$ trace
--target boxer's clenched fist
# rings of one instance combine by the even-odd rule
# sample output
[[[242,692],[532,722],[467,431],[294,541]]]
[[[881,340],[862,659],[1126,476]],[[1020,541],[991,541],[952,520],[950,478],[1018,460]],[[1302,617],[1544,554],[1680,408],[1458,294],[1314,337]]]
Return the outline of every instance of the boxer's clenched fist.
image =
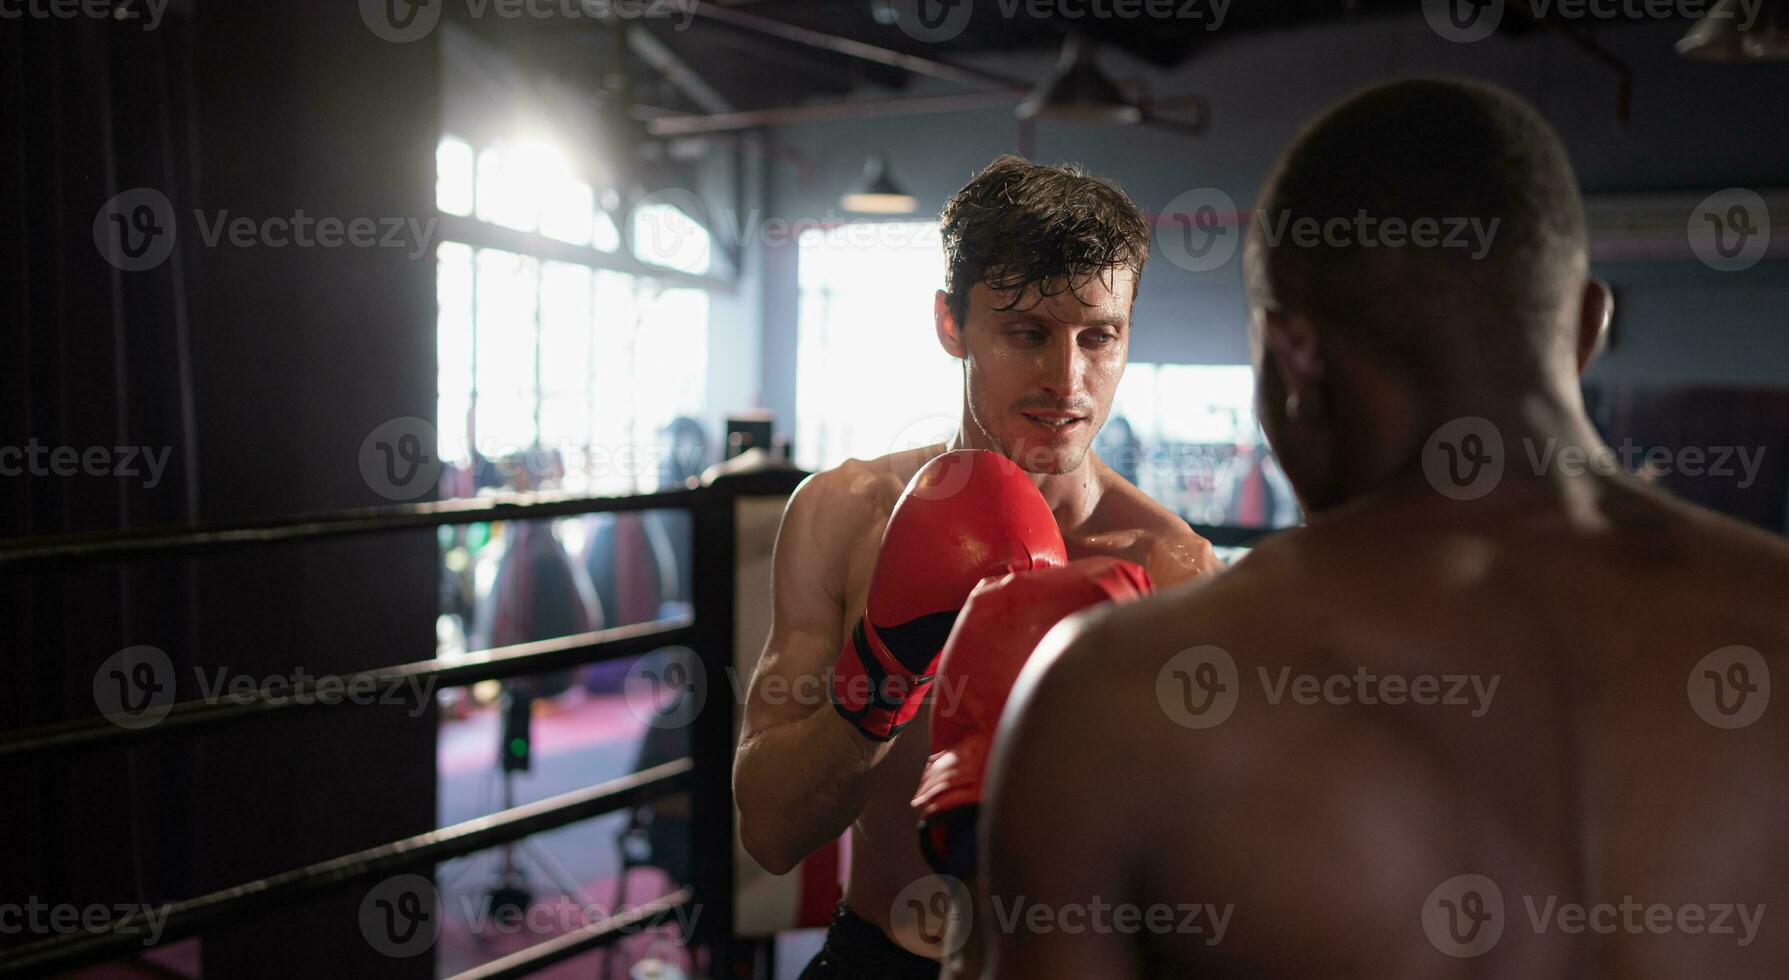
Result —
[[[1061,565],[1066,559],[1062,536],[1046,502],[1023,470],[1002,455],[982,450],[962,450],[942,454],[919,469],[892,511],[883,537],[867,595],[867,609],[844,642],[833,672],[833,702],[839,713],[872,740],[889,740],[912,720],[932,682],[938,658],[963,603],[977,583],[987,576]]]
[[[1064,566],[985,579],[971,594],[941,654],[936,676],[946,678],[946,689],[962,688],[960,703],[934,707],[930,757],[913,804],[919,811],[921,848],[936,870],[962,877],[975,871],[975,817],[982,799],[985,772],[999,719],[1021,670],[1047,632],[1060,621],[1081,609],[1103,602],[1130,602],[1153,591],[1147,571],[1131,562],[1109,557],[1082,558]]]

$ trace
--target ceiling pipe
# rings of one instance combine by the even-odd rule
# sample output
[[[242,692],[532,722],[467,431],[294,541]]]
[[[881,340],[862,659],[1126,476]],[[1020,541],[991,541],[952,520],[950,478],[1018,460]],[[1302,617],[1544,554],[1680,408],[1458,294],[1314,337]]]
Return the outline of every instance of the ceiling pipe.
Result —
[[[1537,24],[1561,35],[1591,57],[1610,68],[1616,77],[1616,119],[1618,126],[1625,128],[1629,120],[1631,80],[1631,71],[1626,63],[1585,35],[1567,27],[1556,19],[1546,16],[1535,9],[1531,3],[1521,3],[1515,8]]]
[[[790,24],[770,18],[711,3],[698,3],[695,8],[698,15],[707,19],[848,57],[873,62],[919,75],[978,88],[1030,88],[1030,82],[966,68]]]
[[[980,89],[972,93],[871,100],[700,115],[668,115],[648,120],[647,129],[652,136],[667,137],[732,131],[782,125],[964,111],[1021,104],[1038,89],[1035,81],[973,70],[790,24],[714,3],[698,4],[698,15],[715,21],[814,48]],[[1192,122],[1161,117],[1145,110],[1141,124],[1187,136],[1203,135],[1209,124],[1209,105],[1201,98],[1162,99],[1161,106],[1178,103],[1198,111]],[[1019,140],[1022,150],[1035,139],[1028,124],[1020,127]]]
[[[734,111],[737,107],[710,84],[653,34],[638,25],[623,25],[627,46],[637,55],[704,111],[710,113],[722,113]]]
[[[1009,90],[786,107],[712,115],[689,115],[665,116],[648,120],[645,126],[653,136],[676,136],[808,123],[977,110],[1018,104],[1029,94],[1025,88],[1014,88]]]

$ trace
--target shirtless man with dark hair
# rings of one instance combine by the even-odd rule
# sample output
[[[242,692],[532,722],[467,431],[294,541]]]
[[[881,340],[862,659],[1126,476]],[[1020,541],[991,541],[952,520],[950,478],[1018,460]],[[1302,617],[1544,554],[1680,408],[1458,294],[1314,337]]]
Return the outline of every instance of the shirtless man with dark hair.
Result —
[[[1266,185],[1245,252],[1260,418],[1311,520],[1266,542],[1220,577],[1065,621],[1038,646],[1002,716],[981,823],[986,888],[976,909],[998,977],[1789,977],[1789,603],[1789,545],[1766,533],[1665,496],[1616,468],[1559,466],[1562,454],[1606,459],[1577,384],[1611,315],[1610,291],[1588,275],[1585,217],[1562,144],[1533,109],[1505,92],[1452,81],[1411,81],[1374,88],[1329,111],[1300,135]],[[1379,225],[1470,218],[1495,231],[1488,252],[1347,240],[1363,213]],[[1341,234],[1269,236],[1308,218]],[[1103,909],[1105,928],[1086,928],[1088,908]]]
[[[1043,496],[1071,558],[1108,554],[1141,564],[1160,586],[1215,570],[1211,547],[1182,520],[1115,474],[1088,447],[1106,419],[1128,356],[1132,304],[1150,238],[1146,220],[1120,189],[1070,168],[1041,166],[1010,157],[997,160],[952,199],[942,218],[948,278],[934,301],[936,340],[963,364],[964,394],[959,432],[950,443],[845,464],[804,481],[788,505],[776,547],[773,626],[750,689],[734,780],[744,846],[772,873],[786,873],[810,853],[849,830],[851,847],[845,898],[808,976],[893,978],[937,975],[937,936],[890,917],[900,893],[931,874],[919,850],[912,799],[928,755],[929,717],[923,710],[908,722],[767,693],[816,689],[814,679],[834,676],[865,610],[884,529],[905,485],[929,461],[950,449],[991,449],[1018,464]]]

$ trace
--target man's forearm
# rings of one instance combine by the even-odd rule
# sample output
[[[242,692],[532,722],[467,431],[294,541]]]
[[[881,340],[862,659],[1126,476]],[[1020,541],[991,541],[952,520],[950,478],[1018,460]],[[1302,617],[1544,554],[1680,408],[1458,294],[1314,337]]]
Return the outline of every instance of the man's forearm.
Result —
[[[811,852],[841,835],[862,809],[869,792],[868,774],[886,755],[893,742],[873,742],[858,733],[829,708],[823,708],[798,721],[764,730],[742,744],[735,774],[735,793],[741,815],[742,836],[748,853],[772,873],[785,873]]]

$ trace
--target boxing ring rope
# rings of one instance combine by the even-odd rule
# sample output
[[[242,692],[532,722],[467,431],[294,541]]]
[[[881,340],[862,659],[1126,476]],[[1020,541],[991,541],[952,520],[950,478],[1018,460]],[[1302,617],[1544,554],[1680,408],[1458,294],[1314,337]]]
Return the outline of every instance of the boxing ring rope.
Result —
[[[464,686],[480,681],[549,672],[641,654],[667,646],[691,646],[697,637],[692,618],[687,616],[601,630],[473,652],[448,661],[437,659],[342,675],[340,684],[369,684],[373,689],[393,691],[414,690],[405,682],[433,681],[426,689]],[[167,716],[152,727],[123,729],[101,716],[0,732],[0,760],[57,749],[71,752],[151,739],[192,727],[282,711],[336,706],[314,696],[318,682],[313,681],[276,693],[253,689],[212,701],[196,700],[172,704]]]
[[[196,935],[209,925],[229,921],[271,907],[290,904],[333,889],[459,857],[565,825],[645,803],[686,789],[695,762],[689,757],[611,781],[284,872],[172,904],[157,945]],[[0,969],[30,973],[67,970],[75,966],[104,962],[143,948],[140,924],[126,918],[102,932],[82,932],[20,947],[0,961]],[[568,950],[563,942],[546,963],[528,955],[539,947],[531,947],[509,957],[511,970],[527,963],[532,970],[614,940],[644,922],[630,926],[614,917],[599,924],[614,928],[567,934],[578,938],[578,945]],[[694,899],[695,891],[685,886],[642,907],[662,906],[650,918],[659,922]]]
[[[535,520],[604,512],[683,509],[692,513],[693,615],[486,650],[450,663],[432,659],[358,673],[376,679],[431,677],[444,687],[549,671],[633,655],[670,645],[689,645],[714,677],[732,664],[734,625],[734,504],[743,497],[788,497],[805,473],[773,470],[724,477],[705,487],[615,498],[536,493],[500,499],[422,503],[242,522],[24,538],[0,544],[0,577],[155,557],[206,555],[286,544],[489,521]],[[690,796],[691,878],[689,884],[630,911],[539,943],[459,976],[487,978],[525,975],[663,921],[692,903],[706,907],[685,938],[691,947],[707,947],[712,963],[724,965],[733,913],[731,758],[734,708],[730,699],[714,698],[725,709],[699,710],[690,724],[692,754],[625,777],[173,903],[156,945],[197,934],[206,928],[404,869],[429,866],[566,825],[685,792]],[[0,760],[68,755],[301,707],[293,691],[273,696],[246,693],[217,702],[183,701],[159,725],[130,731],[99,717],[0,732]],[[100,963],[143,950],[143,939],[127,919],[106,930],[53,937],[0,952],[0,974],[45,974]]]
[[[249,521],[221,522],[184,527],[161,527],[29,537],[0,542],[0,575],[62,569],[100,562],[149,557],[178,557],[224,553],[276,545],[482,522],[538,520],[594,513],[693,508],[713,487],[631,495],[594,497],[546,492],[375,507]],[[774,489],[754,490],[751,495],[774,493]],[[756,478],[761,474],[749,474],[738,479]]]
[[[592,497],[550,493],[398,505],[249,521],[33,537],[0,543],[0,577],[155,557],[188,557],[479,522],[539,520],[606,512],[682,509],[692,513],[693,615],[478,651],[453,661],[425,660],[351,674],[388,686],[395,679],[427,678],[448,687],[570,668],[680,645],[693,649],[710,676],[723,676],[732,663],[735,621],[735,503],[743,497],[788,497],[805,472],[769,470],[723,477],[706,487],[626,496]],[[731,765],[735,704],[715,697],[690,722],[692,754],[627,776],[173,903],[156,945],[200,934],[204,929],[402,870],[428,866],[682,792],[691,796],[691,882],[631,910],[529,947],[458,975],[462,978],[518,977],[614,942],[629,932],[661,923],[690,904],[706,906],[686,938],[691,947],[706,947],[717,972],[726,964],[733,912]],[[180,701],[157,726],[126,730],[99,716],[0,732],[0,762],[35,756],[62,758],[98,748],[121,747],[244,719],[329,705],[304,696],[311,685],[275,694],[255,690],[215,701]],[[0,974],[60,973],[142,951],[143,939],[129,919],[106,930],[53,937],[0,952]],[[1263,533],[1250,528],[1194,527],[1217,546],[1246,547]]]
[[[155,556],[164,557],[206,555],[282,544],[483,522],[536,520],[595,513],[679,508],[690,509],[714,487],[619,496],[591,497],[546,492],[357,509],[255,521],[223,522],[180,528],[148,528],[42,536],[0,541],[0,575],[57,570],[101,562]],[[1246,547],[1268,532],[1262,529],[1208,525],[1191,526],[1217,547]],[[773,495],[773,485],[738,495]],[[725,480],[756,480],[765,474],[743,474]]]

